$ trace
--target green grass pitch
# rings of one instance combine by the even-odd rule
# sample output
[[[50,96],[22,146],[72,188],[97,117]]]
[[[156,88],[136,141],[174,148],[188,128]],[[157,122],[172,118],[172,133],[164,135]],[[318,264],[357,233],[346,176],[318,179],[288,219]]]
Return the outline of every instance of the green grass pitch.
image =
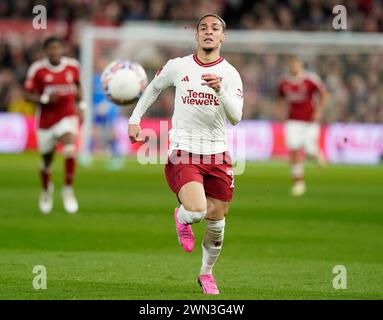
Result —
[[[0,155],[0,299],[383,299],[383,166],[331,166],[322,171],[310,164],[306,167],[308,192],[303,198],[295,199],[289,196],[290,182],[287,163],[279,162],[247,164],[245,174],[236,178],[236,193],[227,221],[223,250],[215,268],[215,275],[222,294],[217,297],[207,297],[202,294],[196,280],[200,268],[201,252],[200,244],[204,230],[204,224],[195,225],[196,249],[190,254],[183,252],[176,237],[173,216],[176,199],[166,185],[162,165],[138,165],[134,159],[128,159],[124,170],[115,172],[105,171],[103,160],[97,160],[91,168],[77,168],[76,189],[80,205],[80,213],[70,216],[63,211],[59,194],[62,180],[62,159],[58,156],[54,165],[55,208],[52,214],[44,216],[36,209],[39,186],[37,171],[39,159],[35,152],[19,155]],[[37,290],[32,287],[33,276],[32,270],[35,265],[44,265],[47,270],[47,290]],[[335,290],[332,285],[335,275],[331,272],[335,265],[344,265],[347,270],[347,290]]]

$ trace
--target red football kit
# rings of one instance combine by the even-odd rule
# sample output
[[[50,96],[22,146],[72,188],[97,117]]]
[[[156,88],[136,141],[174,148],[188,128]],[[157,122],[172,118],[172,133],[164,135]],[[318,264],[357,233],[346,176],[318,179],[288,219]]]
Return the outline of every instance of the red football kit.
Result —
[[[279,96],[285,98],[289,105],[289,110],[288,119],[309,122],[313,121],[314,107],[314,98],[315,94],[323,91],[324,87],[323,83],[318,75],[310,72],[305,72],[300,76],[297,77],[287,76],[281,79],[279,86]]]
[[[76,101],[77,87],[80,81],[80,73],[79,62],[73,58],[63,57],[59,65],[56,66],[51,64],[47,58],[36,61],[30,67],[27,74],[27,78],[24,85],[25,89],[32,93],[45,94],[49,94],[54,93],[58,95],[58,100],[47,104],[41,105],[39,120],[39,128],[46,129],[51,127],[65,117],[70,116],[77,115],[76,106]]]

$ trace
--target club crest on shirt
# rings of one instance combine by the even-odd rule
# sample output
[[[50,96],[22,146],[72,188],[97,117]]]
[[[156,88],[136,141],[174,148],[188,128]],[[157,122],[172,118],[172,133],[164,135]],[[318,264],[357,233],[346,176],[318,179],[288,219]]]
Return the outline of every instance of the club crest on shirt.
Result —
[[[66,77],[66,81],[69,83],[72,83],[74,78],[73,75],[73,73],[69,71],[67,71],[65,77]]]

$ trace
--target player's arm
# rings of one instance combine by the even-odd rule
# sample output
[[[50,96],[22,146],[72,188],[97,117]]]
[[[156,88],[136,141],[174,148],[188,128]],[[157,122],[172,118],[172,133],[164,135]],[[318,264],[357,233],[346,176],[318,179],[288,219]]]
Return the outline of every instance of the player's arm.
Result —
[[[45,105],[56,101],[58,97],[57,94],[53,93],[44,92],[40,93],[39,87],[39,83],[37,73],[38,75],[38,69],[34,63],[29,69],[27,73],[26,79],[24,83],[24,95],[26,100],[36,104]]]
[[[276,103],[275,116],[277,120],[284,120],[286,117],[286,101],[285,97],[281,96],[280,95],[277,99]]]
[[[206,81],[201,84],[207,86],[215,90],[217,96],[220,103],[223,107],[227,118],[234,126],[240,121],[242,117],[243,101],[243,87],[241,79],[238,73],[234,73],[230,79],[228,79],[226,88],[222,87],[221,79],[217,75],[211,74],[203,74],[201,79]]]
[[[312,121],[316,122],[320,122],[322,118],[324,111],[325,108],[329,99],[329,94],[327,89],[325,85],[321,79],[317,74],[311,74],[310,80],[311,82],[311,87],[313,91],[318,93],[319,95],[319,100],[315,107],[315,108]]]
[[[158,71],[154,78],[145,89],[142,95],[138,101],[136,107],[135,107],[129,120],[128,134],[130,139],[132,143],[145,140],[139,136],[141,131],[140,124],[141,119],[145,113],[157,98],[160,93],[169,86],[173,85],[172,76],[172,72],[173,60],[169,60],[167,64],[163,68]]]
[[[323,116],[324,111],[329,99],[329,93],[327,89],[323,84],[318,91],[319,91],[319,99],[318,103],[315,107],[315,111],[313,117],[313,121],[316,122],[320,122]]]
[[[80,123],[82,123],[84,119],[85,115],[85,112],[87,108],[87,106],[86,102],[83,98],[83,93],[82,86],[80,81],[78,81],[76,85],[77,88],[76,93],[77,111],[78,114],[80,119]]]
[[[287,116],[286,117],[287,111],[287,103],[284,90],[283,89],[283,81],[282,79],[279,83],[278,88],[278,95],[276,103],[275,114],[276,119],[279,120],[285,120]]]
[[[24,95],[26,100],[36,104],[45,105],[56,101],[58,97],[59,96],[55,93],[49,93],[51,94],[46,93],[40,94],[33,90],[26,88],[24,90]]]

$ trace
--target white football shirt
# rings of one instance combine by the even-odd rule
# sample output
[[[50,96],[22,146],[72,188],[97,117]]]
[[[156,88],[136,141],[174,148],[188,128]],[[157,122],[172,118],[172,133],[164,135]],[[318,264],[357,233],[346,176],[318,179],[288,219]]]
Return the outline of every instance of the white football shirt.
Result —
[[[200,61],[196,54],[169,60],[163,68],[159,70],[154,78],[145,90],[137,104],[129,120],[129,124],[139,124],[142,117],[146,111],[158,96],[161,91],[168,87],[172,86],[176,87],[175,94],[174,113],[172,119],[172,128],[169,133],[169,153],[178,149],[197,154],[214,154],[223,152],[227,150],[226,123],[228,119],[232,124],[236,124],[241,120],[243,104],[242,82],[238,71],[222,57],[213,62],[205,64]],[[218,94],[212,89],[203,84],[201,76],[208,73],[218,75],[221,79],[221,90]]]

